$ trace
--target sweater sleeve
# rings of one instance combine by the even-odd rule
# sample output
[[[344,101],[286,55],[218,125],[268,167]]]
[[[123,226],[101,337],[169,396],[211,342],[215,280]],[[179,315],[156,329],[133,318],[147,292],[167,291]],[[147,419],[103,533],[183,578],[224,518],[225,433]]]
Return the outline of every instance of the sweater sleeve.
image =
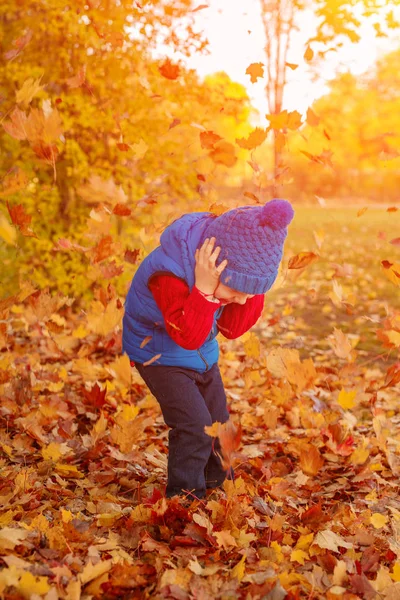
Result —
[[[198,349],[205,341],[211,330],[216,310],[221,306],[221,302],[211,302],[202,295],[195,286],[190,293],[187,283],[171,274],[160,274],[152,277],[149,283],[149,288],[163,316],[167,333],[178,345],[188,350]]]
[[[244,305],[233,303],[226,305],[219,320],[218,318],[217,325],[219,330],[227,339],[234,339],[241,336],[255,324],[261,315],[264,307],[264,295],[260,294],[248,299]]]

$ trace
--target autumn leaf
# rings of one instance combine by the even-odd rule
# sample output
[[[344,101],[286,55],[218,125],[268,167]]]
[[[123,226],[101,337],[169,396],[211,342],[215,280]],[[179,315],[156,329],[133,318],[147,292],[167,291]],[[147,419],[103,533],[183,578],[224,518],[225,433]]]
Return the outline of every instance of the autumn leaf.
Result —
[[[246,74],[250,75],[251,79],[251,83],[253,83],[257,82],[258,78],[260,78],[264,76],[264,67],[263,63],[252,63],[252,64],[248,66],[246,70]]]
[[[249,150],[251,150],[260,145],[264,142],[268,134],[269,129],[265,130],[260,128],[256,128],[255,130],[251,132],[247,138],[236,139],[236,143],[242,148]]]
[[[191,11],[192,13],[197,12],[206,8],[209,8],[209,6],[205,4],[202,4],[198,6]]]
[[[17,39],[13,40],[13,44],[15,48],[4,53],[4,57],[8,60],[12,60],[17,57],[24,48],[28,45],[32,38],[33,33],[31,29],[27,29],[26,33]]]
[[[357,212],[357,217],[359,217],[363,215],[368,209],[368,207],[364,207]]]
[[[297,110],[289,112],[285,110],[276,114],[267,114],[266,117],[270,122],[270,127],[275,130],[288,129],[297,130],[302,124],[301,115]]]
[[[296,70],[297,69],[299,65],[297,64],[287,62],[284,64],[292,70]]]
[[[317,475],[324,463],[324,461],[318,449],[312,444],[306,444],[301,448],[300,453],[300,466],[303,472],[308,475],[313,476]]]
[[[291,257],[288,262],[288,269],[301,269],[311,264],[320,258],[319,255],[312,252],[301,252],[295,256]]]
[[[328,339],[334,351],[335,355],[342,359],[353,360],[355,356],[353,350],[353,346],[348,336],[339,329],[335,328],[334,327],[334,331]]]
[[[313,544],[318,546],[332,551],[333,552],[339,552],[339,548],[353,548],[353,544],[344,540],[341,536],[332,531],[328,530],[324,530],[318,532],[314,539]]]
[[[382,268],[385,275],[395,286],[400,287],[400,263],[394,263],[387,260],[382,260],[381,263]]]
[[[307,113],[307,124],[313,127],[315,127],[319,125],[320,119],[311,108],[308,108]]]
[[[350,410],[355,407],[355,403],[356,391],[351,391],[347,392],[342,388],[340,392],[337,400],[339,404],[342,408],[346,410]]]
[[[400,237],[396,238],[395,238],[391,240],[390,241],[389,243],[396,246],[400,246]]]
[[[86,77],[86,65],[82,66],[75,75],[65,80],[66,83],[70,89],[74,89],[80,87],[85,83]]]
[[[31,222],[32,217],[26,214],[23,205],[16,205],[11,208],[7,200],[6,204],[13,224],[17,226],[21,233],[23,235],[27,237],[37,237],[35,233],[31,230],[29,226]]]
[[[216,143],[212,150],[209,154],[210,157],[215,163],[224,165],[228,167],[232,167],[236,163],[237,159],[234,146],[230,143],[223,140],[219,141],[221,142]]]
[[[204,131],[200,133],[200,139],[201,147],[204,149],[210,149],[214,148],[214,145],[221,140],[222,140],[221,136],[220,136],[216,134],[212,131]]]
[[[307,46],[307,48],[304,54],[304,59],[308,62],[309,62],[313,59],[314,55],[314,51],[309,47],[311,46]]]
[[[168,79],[173,80],[177,79],[180,73],[180,69],[178,65],[173,64],[169,58],[167,58],[164,62],[159,68],[159,72],[160,72],[162,76]]]
[[[16,100],[17,104],[22,104],[29,105],[33,97],[39,93],[46,86],[41,86],[40,83],[42,77],[36,79],[30,78],[25,81],[21,89],[16,92]]]

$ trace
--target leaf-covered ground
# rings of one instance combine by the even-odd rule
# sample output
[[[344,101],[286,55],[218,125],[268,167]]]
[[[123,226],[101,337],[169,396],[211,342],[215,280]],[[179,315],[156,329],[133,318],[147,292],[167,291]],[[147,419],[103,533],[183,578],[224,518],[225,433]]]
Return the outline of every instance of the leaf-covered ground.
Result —
[[[166,478],[167,433],[158,405],[121,353],[120,319],[123,307],[110,286],[88,310],[75,315],[71,300],[31,289],[26,283],[15,297],[1,301],[0,412],[1,483],[0,498],[0,597],[6,599],[152,598],[244,600],[400,598],[400,439],[399,422],[400,362],[400,308],[396,266],[400,262],[398,245],[389,243],[398,236],[398,213],[384,209],[298,209],[286,250],[280,286],[267,295],[264,317],[251,333],[236,341],[221,340],[221,364],[234,428],[224,445],[225,459],[233,464],[237,478],[205,499],[166,500],[163,495]],[[301,254],[304,268],[288,269],[288,258]]]

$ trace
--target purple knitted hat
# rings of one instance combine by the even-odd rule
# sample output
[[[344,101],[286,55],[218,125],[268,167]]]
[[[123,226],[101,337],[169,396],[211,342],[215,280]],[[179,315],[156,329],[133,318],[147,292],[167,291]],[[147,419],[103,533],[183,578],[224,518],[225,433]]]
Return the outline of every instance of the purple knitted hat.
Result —
[[[274,199],[262,206],[246,206],[231,210],[215,218],[207,227],[204,236],[208,238],[215,237],[216,241],[215,246],[221,246],[221,251],[215,265],[218,265],[225,259],[229,261],[221,276],[220,281],[225,285],[235,290],[250,294],[262,294],[269,290],[277,277],[279,265],[282,258],[284,244],[287,234],[287,227],[293,219],[294,213],[292,206],[288,201],[281,199]]]

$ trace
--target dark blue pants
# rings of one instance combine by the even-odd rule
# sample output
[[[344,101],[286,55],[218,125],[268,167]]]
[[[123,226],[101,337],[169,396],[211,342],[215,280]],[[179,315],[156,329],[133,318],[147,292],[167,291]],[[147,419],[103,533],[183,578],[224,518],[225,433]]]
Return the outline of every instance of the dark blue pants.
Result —
[[[221,485],[226,477],[233,479],[233,470],[225,471],[216,452],[221,452],[219,440],[211,437],[204,432],[204,427],[218,421],[224,424],[229,417],[225,392],[218,365],[214,364],[206,373],[200,373],[194,370],[176,366],[150,365],[145,367],[141,364],[135,364],[137,370],[160,405],[165,422],[171,429],[169,433],[168,477],[166,496],[171,497],[176,494],[184,494],[190,492],[200,498],[206,496],[206,488],[212,488]]]

